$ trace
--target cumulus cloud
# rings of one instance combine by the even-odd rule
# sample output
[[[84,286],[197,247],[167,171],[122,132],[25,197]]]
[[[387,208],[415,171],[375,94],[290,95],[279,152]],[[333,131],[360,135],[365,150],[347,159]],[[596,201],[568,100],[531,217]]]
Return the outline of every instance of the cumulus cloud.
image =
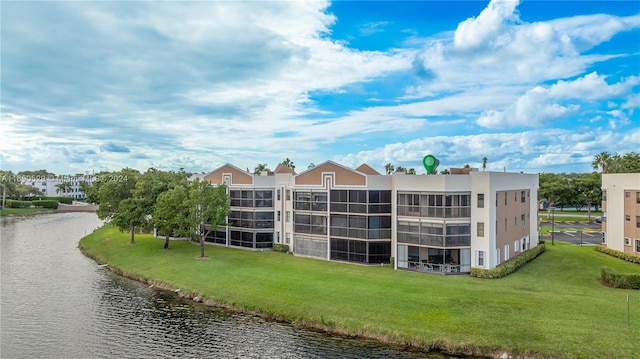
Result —
[[[578,131],[572,130],[552,129],[536,130],[512,133],[506,132],[457,136],[437,136],[420,138],[405,142],[393,143],[366,151],[337,156],[333,159],[354,168],[362,163],[366,163],[383,172],[386,162],[409,168],[414,167],[420,173],[425,173],[420,161],[427,154],[433,154],[441,161],[440,170],[452,167],[462,167],[466,164],[479,169],[482,165],[482,158],[486,156],[489,160],[487,166],[488,170],[501,171],[505,169],[511,171],[537,172],[542,168],[551,171],[557,170],[582,172],[589,167],[594,155],[605,148],[612,152],[624,152],[640,143],[640,127],[630,130],[621,135],[615,131],[603,131],[583,128]]]
[[[455,48],[465,50],[501,46],[509,39],[504,33],[505,28],[507,28],[508,23],[516,23],[520,21],[515,10],[520,1],[508,0],[492,0],[484,10],[476,17],[470,18],[460,23],[455,31],[454,40]]]
[[[619,82],[610,85],[605,81],[606,76],[594,72],[571,81],[561,80],[549,87],[537,86],[525,93],[503,111],[495,110],[488,110],[481,113],[477,121],[480,126],[491,128],[516,127],[520,126],[533,127],[545,125],[579,110],[581,105],[575,104],[562,105],[558,102],[569,100],[575,101],[608,99],[629,94],[639,82],[640,78],[636,76],[631,76]],[[622,113],[618,109],[616,113]]]

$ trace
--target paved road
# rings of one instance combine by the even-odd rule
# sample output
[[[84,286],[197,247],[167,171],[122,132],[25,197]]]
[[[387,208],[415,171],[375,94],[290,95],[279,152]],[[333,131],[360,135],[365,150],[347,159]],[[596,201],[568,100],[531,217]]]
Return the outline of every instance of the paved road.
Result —
[[[562,241],[569,242],[576,245],[593,245],[602,243],[602,233],[600,232],[553,232],[553,241]],[[552,235],[550,234],[544,238],[549,244],[552,240]]]

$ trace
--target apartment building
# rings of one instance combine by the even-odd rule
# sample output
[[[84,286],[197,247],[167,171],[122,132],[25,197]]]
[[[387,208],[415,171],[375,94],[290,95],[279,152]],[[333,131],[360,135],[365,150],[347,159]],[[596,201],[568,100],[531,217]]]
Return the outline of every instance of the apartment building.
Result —
[[[204,176],[211,184],[226,183],[231,199],[231,213],[227,226],[219,228],[205,240],[218,244],[256,249],[269,248],[275,243],[287,244],[294,255],[364,264],[389,263],[393,257],[396,269],[443,273],[468,273],[471,267],[493,268],[538,244],[536,209],[538,176],[528,174],[473,171],[469,169],[453,170],[451,175],[407,175],[402,172],[384,176],[366,164],[353,169],[329,161],[298,174],[280,164],[275,170],[256,175],[227,164]]]
[[[70,197],[77,199],[85,199],[86,195],[82,189],[81,182],[84,181],[91,183],[95,179],[91,176],[70,176],[65,175],[61,176],[53,176],[49,177],[41,176],[35,176],[31,177],[27,176],[21,179],[20,183],[26,185],[32,186],[38,189],[42,192],[42,196],[47,196],[51,197],[55,196]],[[68,184],[64,187],[61,187],[62,184]]]
[[[604,236],[604,245],[612,249],[627,253],[640,255],[640,173],[622,173],[618,174],[602,174],[602,208],[603,212],[602,229]]]

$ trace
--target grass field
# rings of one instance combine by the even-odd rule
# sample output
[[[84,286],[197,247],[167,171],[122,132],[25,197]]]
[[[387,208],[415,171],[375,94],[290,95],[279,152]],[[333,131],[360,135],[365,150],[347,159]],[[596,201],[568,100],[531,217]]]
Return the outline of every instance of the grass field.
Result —
[[[578,247],[558,242],[539,257],[515,273],[499,280],[486,280],[463,276],[442,276],[393,270],[389,267],[352,265],[297,257],[277,252],[256,252],[212,246],[206,246],[207,260],[194,259],[200,253],[197,245],[184,241],[172,242],[170,251],[162,250],[162,240],[146,235],[137,236],[135,245],[129,245],[127,235],[107,226],[81,240],[80,246],[100,263],[107,263],[128,273],[160,281],[171,287],[200,294],[204,297],[244,310],[256,311],[295,323],[320,323],[333,330],[374,337],[382,340],[409,343],[425,347],[442,348],[451,352],[483,354],[493,356],[506,352],[524,357],[633,358],[640,354],[640,291],[607,288],[598,282],[600,268],[606,266],[620,272],[640,272],[640,266],[598,253],[591,247]],[[630,298],[629,327],[627,323],[627,294]]]
[[[50,212],[54,212],[56,210],[44,208],[4,208],[6,209],[0,210],[0,216],[13,215],[29,214],[36,213]]]

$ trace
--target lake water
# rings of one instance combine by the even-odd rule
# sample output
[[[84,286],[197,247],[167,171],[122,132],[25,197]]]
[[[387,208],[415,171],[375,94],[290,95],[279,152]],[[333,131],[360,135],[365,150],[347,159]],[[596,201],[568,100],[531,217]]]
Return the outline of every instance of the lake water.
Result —
[[[101,221],[92,213],[62,213],[19,217],[3,217],[0,221],[0,357],[4,359],[21,358],[383,358],[451,358],[440,354],[418,352],[399,347],[387,346],[374,341],[332,336],[202,305],[176,297],[171,293],[155,291],[140,283],[123,278],[97,266],[95,262],[81,254],[77,247],[78,240],[101,225]]]

